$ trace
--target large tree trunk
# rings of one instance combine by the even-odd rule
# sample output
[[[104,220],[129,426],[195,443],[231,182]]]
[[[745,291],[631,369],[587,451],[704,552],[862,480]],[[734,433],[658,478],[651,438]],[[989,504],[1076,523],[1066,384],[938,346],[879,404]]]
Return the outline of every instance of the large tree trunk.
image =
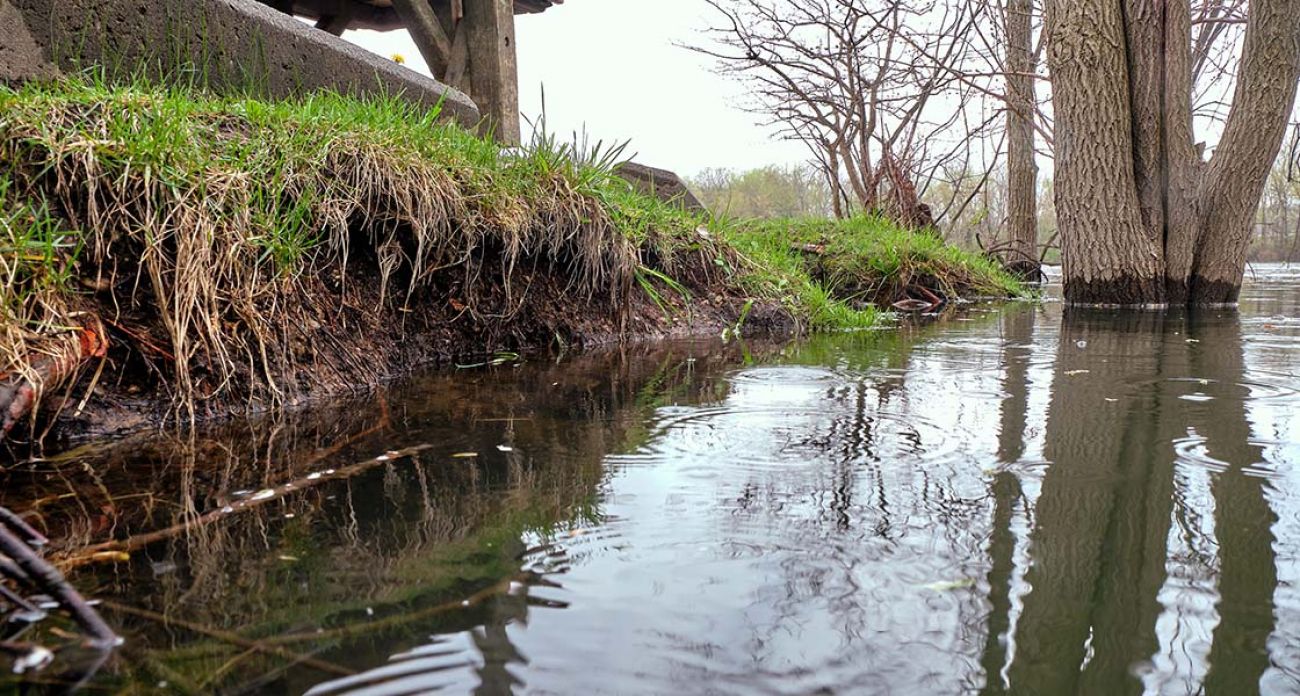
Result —
[[[1036,192],[1037,170],[1035,158],[1033,121],[1035,110],[1033,75],[1034,69],[1031,16],[1032,0],[1009,0],[1005,10],[1005,23],[1007,38],[1006,73],[1008,153],[1008,225],[1010,241],[1010,257],[1007,269],[1025,278],[1037,280],[1039,273],[1037,251],[1037,203]]]
[[[1202,164],[1191,130],[1190,0],[1049,0],[1047,7],[1048,57],[1055,93],[1057,168],[1056,202],[1062,239],[1066,300],[1076,303],[1138,304],[1235,302],[1240,288],[1252,216],[1281,143],[1300,77],[1300,4],[1292,0],[1257,0],[1251,2],[1233,106],[1212,160]]]

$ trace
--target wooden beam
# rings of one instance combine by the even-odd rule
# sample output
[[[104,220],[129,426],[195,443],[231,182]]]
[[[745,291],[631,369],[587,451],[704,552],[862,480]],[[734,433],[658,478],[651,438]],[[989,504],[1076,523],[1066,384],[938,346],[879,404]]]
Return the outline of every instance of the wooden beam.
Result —
[[[335,14],[322,14],[319,18],[315,25],[317,29],[320,29],[336,36],[341,36],[342,34],[350,24],[353,16],[353,11],[355,4],[350,2],[346,4]]]
[[[464,0],[464,18],[458,30],[467,32],[467,40],[470,76],[470,95],[479,107],[487,126],[499,141],[506,144],[518,144],[520,137],[520,124],[518,104],[518,85],[513,0]]]
[[[467,75],[469,67],[469,60],[467,40],[468,31],[458,30],[452,42],[451,57],[443,80],[445,84],[467,89]]]
[[[442,79],[451,61],[452,44],[428,0],[393,0],[393,4],[417,47],[428,64],[435,77]]]

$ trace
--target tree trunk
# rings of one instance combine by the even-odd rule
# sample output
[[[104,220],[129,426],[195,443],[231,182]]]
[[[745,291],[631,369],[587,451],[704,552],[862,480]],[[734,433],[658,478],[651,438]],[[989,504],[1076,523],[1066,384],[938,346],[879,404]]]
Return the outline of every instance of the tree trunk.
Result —
[[[1191,107],[1190,0],[1049,0],[1047,7],[1048,57],[1055,93],[1057,168],[1056,204],[1060,223],[1067,302],[1104,304],[1223,303],[1236,301],[1243,275],[1251,222],[1270,168],[1279,150],[1300,77],[1300,4],[1290,0],[1257,0],[1251,3],[1233,105],[1212,160],[1203,164],[1193,141]]]
[[[1009,0],[1005,10],[1005,21],[1007,40],[1006,70],[1008,152],[1008,184],[1007,195],[1010,254],[1008,270],[1026,279],[1037,280],[1039,273],[1037,250],[1037,203],[1036,192],[1037,168],[1035,159],[1033,122],[1035,107],[1033,75],[1034,67],[1031,18],[1032,0]]]

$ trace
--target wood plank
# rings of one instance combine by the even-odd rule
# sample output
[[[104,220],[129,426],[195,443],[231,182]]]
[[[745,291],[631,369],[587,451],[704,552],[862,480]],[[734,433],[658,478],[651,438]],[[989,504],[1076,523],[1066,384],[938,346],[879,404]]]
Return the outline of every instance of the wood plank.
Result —
[[[468,86],[467,77],[469,65],[469,58],[467,38],[468,32],[461,27],[456,32],[452,43],[451,56],[444,79],[444,83],[462,90],[468,92]]]

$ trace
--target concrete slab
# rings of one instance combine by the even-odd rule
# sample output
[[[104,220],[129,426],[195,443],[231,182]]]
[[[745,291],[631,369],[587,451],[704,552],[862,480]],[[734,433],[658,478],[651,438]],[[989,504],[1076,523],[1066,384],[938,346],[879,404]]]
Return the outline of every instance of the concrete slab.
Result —
[[[326,89],[359,96],[382,94],[400,95],[427,108],[441,102],[443,114],[469,127],[480,121],[477,106],[461,92],[312,27],[253,0],[0,0],[0,80],[10,81],[49,77],[54,65],[66,73],[99,66],[114,80],[142,73],[161,80],[190,82],[220,92],[245,92],[274,97],[289,97]]]
[[[615,166],[614,173],[630,183],[634,188],[647,195],[656,197],[663,201],[680,207],[692,212],[707,212],[707,209],[689,189],[679,175],[669,170],[657,168],[630,161]]]

